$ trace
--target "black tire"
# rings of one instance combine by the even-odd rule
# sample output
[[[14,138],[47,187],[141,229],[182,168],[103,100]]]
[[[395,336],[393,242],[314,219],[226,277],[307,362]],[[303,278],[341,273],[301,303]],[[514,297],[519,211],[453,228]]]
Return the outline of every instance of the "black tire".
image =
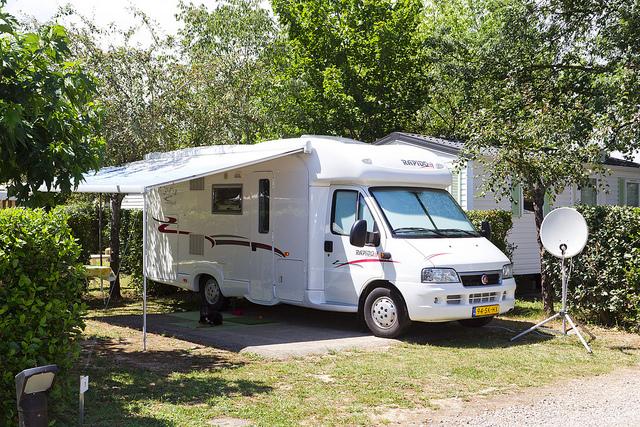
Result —
[[[383,287],[379,287],[372,290],[366,297],[363,308],[363,314],[366,325],[375,336],[385,338],[394,338],[402,334],[411,322],[409,318],[405,303],[398,291]]]
[[[202,301],[214,310],[222,310],[226,303],[226,298],[222,293],[219,286],[217,281],[213,277],[209,276],[203,276],[200,280],[200,284],[199,288]]]
[[[488,324],[493,320],[494,316],[489,316],[487,317],[482,317],[467,319],[459,320],[458,322],[462,325],[466,327],[468,327],[477,328],[482,327]]]

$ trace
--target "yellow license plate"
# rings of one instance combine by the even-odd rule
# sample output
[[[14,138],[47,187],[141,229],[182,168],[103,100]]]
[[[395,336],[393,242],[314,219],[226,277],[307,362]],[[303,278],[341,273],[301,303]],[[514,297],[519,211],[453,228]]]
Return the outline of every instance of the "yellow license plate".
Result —
[[[483,306],[473,307],[472,314],[473,317],[487,316],[491,315],[495,315],[499,314],[499,305],[486,305],[488,306]]]

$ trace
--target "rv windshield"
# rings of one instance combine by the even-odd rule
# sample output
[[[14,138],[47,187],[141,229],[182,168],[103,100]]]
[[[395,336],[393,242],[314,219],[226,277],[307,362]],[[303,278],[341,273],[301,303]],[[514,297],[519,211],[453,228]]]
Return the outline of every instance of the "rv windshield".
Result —
[[[480,235],[475,229],[459,206],[446,190],[418,188],[379,187],[369,189],[381,209],[395,237],[407,238],[444,237],[479,237]]]

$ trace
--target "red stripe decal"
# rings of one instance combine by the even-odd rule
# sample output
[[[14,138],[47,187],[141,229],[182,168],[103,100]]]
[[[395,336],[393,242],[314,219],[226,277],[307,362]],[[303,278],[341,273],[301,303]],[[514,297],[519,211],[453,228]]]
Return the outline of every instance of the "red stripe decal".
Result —
[[[247,241],[229,240],[216,240],[216,245],[232,245],[245,246],[249,247],[250,245],[251,244]]]
[[[170,226],[177,223],[177,218],[173,217],[166,217],[169,219],[165,220],[160,220],[154,217],[153,219],[158,222],[159,222],[163,225],[158,225],[158,231],[164,233],[171,234],[175,234],[188,235],[191,233],[187,231],[169,230],[166,228]]]
[[[220,240],[215,237],[235,237],[243,239],[247,239],[246,237],[233,235],[212,235],[203,237],[211,243],[211,247],[218,245],[233,245],[251,247],[254,252],[257,249],[264,249],[269,251],[273,251],[278,255],[284,258],[285,256],[284,252],[277,248],[273,248],[269,245],[257,242],[253,242],[237,240]],[[154,220],[162,224],[158,226],[158,231],[162,233],[173,234],[188,235],[192,233],[186,231],[172,230],[167,228],[170,226],[177,223],[177,218],[168,216],[166,220],[161,220],[153,217]]]
[[[285,256],[283,252],[279,249],[266,244],[261,243],[257,242],[251,242],[251,245],[252,251],[256,251],[256,249],[264,249],[269,251],[273,250],[275,253],[284,258]]]
[[[426,257],[425,260],[429,260],[435,257],[448,254],[450,253],[435,253],[437,254],[432,254]]]

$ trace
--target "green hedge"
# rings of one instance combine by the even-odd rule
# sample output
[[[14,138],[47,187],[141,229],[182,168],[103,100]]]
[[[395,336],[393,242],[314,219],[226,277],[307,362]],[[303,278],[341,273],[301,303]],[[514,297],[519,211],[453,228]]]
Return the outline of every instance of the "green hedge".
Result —
[[[81,259],[84,264],[88,263],[89,259],[89,255],[99,253],[99,238],[98,234],[99,226],[99,221],[98,217],[99,213],[98,205],[92,201],[85,200],[81,200],[58,207],[68,215],[68,223],[71,228],[73,234],[80,244],[81,248]],[[103,248],[109,246],[109,222],[110,212],[109,208],[103,205],[102,214],[102,222],[103,226],[102,239],[102,244]]]
[[[2,368],[0,374],[0,424],[12,425],[17,424],[14,376],[23,369],[46,364],[57,364],[62,370],[57,377],[52,401],[57,401],[69,380],[65,374],[79,355],[79,336],[84,326],[82,318],[84,308],[80,301],[84,281],[83,268],[79,262],[80,248],[72,237],[65,213],[58,209],[48,213],[41,210],[16,209],[0,210],[0,357]]]
[[[512,256],[513,248],[507,240],[507,235],[513,225],[511,212],[503,210],[495,209],[493,210],[471,210],[466,212],[469,218],[477,229],[480,230],[482,222],[486,220],[491,224],[492,233],[490,241],[503,252],[512,260]]]
[[[616,325],[632,331],[640,332],[640,249],[640,208],[609,206],[578,206],[577,208],[586,219],[589,230],[589,237],[587,245],[581,254],[573,258],[573,266],[569,284],[569,303],[580,317],[588,321],[610,326]],[[557,294],[560,294],[560,270],[558,260],[546,253],[543,262],[543,269],[549,273]]]

